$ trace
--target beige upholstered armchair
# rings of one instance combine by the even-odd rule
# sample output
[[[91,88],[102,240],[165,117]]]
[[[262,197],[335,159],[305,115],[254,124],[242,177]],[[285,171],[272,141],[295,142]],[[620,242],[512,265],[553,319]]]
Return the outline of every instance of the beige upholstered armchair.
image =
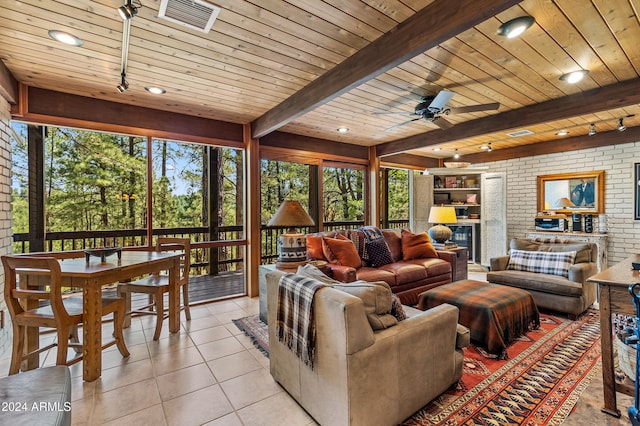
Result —
[[[267,291],[270,363],[271,375],[321,425],[395,425],[407,418],[458,381],[462,374],[463,348],[469,345],[468,329],[458,325],[458,308],[445,304],[426,311],[405,307],[408,318],[390,327],[374,332],[367,316],[363,299],[334,288],[326,287],[316,291],[314,301],[316,332],[316,352],[314,370],[307,366],[276,337],[278,286],[282,271],[267,273]]]

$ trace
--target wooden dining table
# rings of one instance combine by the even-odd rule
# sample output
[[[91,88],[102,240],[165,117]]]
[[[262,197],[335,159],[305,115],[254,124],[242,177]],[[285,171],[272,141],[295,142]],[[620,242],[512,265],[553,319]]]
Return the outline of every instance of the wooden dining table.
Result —
[[[103,263],[99,257],[90,257],[88,261],[84,257],[67,258],[60,262],[63,287],[71,287],[82,288],[83,294],[83,380],[92,382],[101,376],[102,366],[102,311],[101,294],[103,286],[129,280],[142,275],[160,272],[166,270],[169,277],[168,307],[169,311],[169,332],[174,333],[179,331],[180,326],[179,322],[180,308],[179,296],[180,290],[178,284],[181,252],[131,251],[122,251],[120,259],[116,254],[107,257]],[[37,339],[27,337],[27,344],[37,344]],[[39,253],[46,256],[48,253]]]

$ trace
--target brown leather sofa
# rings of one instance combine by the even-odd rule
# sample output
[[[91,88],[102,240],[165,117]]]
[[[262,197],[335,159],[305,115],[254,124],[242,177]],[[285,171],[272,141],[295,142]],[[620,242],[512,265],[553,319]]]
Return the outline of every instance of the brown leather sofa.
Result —
[[[418,303],[418,296],[423,292],[432,288],[451,282],[452,272],[456,267],[456,253],[445,251],[436,251],[438,258],[422,258],[407,260],[403,260],[401,230],[397,229],[382,230],[386,242],[389,248],[393,262],[388,264],[377,267],[372,266],[364,260],[358,268],[334,263],[325,256],[320,256],[311,257],[312,260],[321,260],[329,262],[327,266],[331,277],[342,282],[352,282],[358,280],[362,280],[370,282],[381,281],[386,282],[405,305],[414,305]],[[345,231],[344,230],[310,234],[314,236],[324,236],[333,238],[340,234],[354,238],[349,234],[360,231],[355,230]]]

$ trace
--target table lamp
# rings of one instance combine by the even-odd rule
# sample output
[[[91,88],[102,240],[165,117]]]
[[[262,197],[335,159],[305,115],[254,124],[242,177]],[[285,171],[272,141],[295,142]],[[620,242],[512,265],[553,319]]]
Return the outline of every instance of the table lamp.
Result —
[[[429,215],[428,222],[437,224],[428,230],[428,233],[431,239],[439,243],[443,243],[452,237],[452,230],[443,224],[452,224],[457,223],[456,211],[454,207],[436,206],[432,206]]]
[[[282,227],[290,227],[287,231],[279,237],[278,245],[279,251],[279,257],[275,267],[282,269],[293,269],[306,263],[306,239],[304,234],[297,232],[296,227],[302,227],[313,226],[315,223],[297,200],[285,200],[268,223],[267,226]]]

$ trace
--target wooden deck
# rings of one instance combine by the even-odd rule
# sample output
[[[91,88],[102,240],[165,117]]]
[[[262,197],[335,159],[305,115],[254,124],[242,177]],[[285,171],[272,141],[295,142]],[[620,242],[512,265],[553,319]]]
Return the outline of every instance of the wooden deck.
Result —
[[[199,304],[232,297],[241,296],[246,294],[244,275],[243,271],[238,271],[234,272],[227,272],[216,275],[211,275],[193,276],[189,278],[189,301],[191,306]],[[148,304],[147,297],[145,294],[137,293],[132,293],[132,306],[134,309],[139,308]],[[116,292],[115,287],[104,290],[106,292]],[[168,302],[167,295],[165,295],[165,307]]]

